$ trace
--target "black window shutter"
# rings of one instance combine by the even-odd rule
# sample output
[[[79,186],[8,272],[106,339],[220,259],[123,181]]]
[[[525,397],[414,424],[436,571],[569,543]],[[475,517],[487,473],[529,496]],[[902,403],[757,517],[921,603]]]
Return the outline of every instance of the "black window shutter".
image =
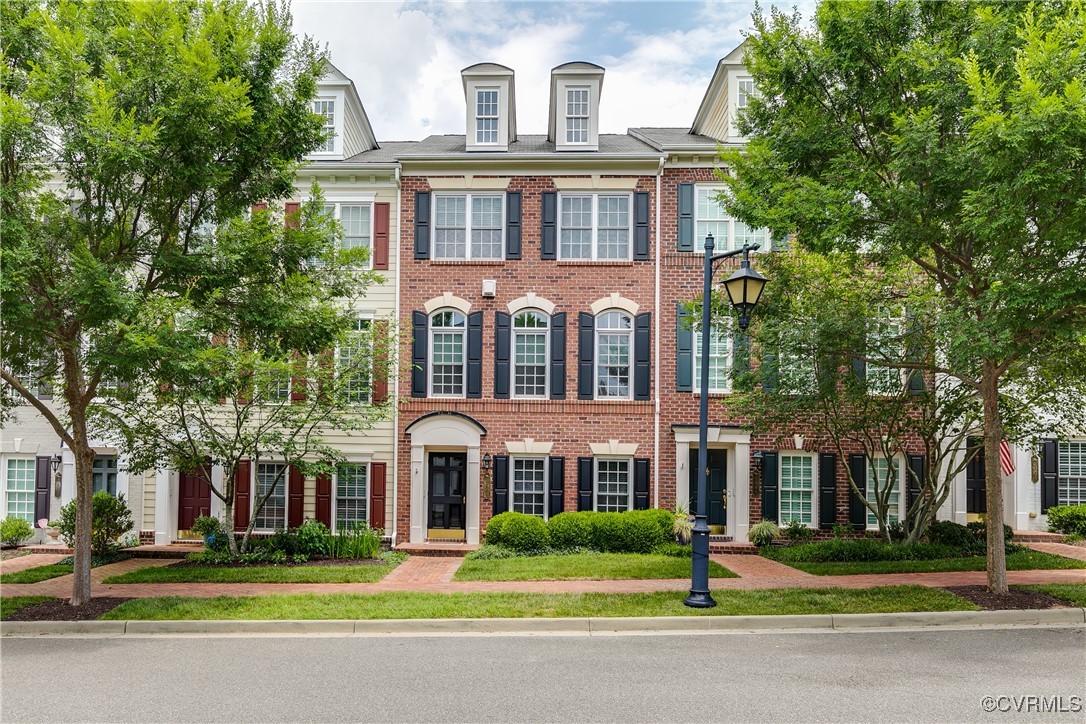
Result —
[[[468,315],[467,324],[467,371],[466,398],[480,398],[482,383],[482,323],[483,313],[479,311]]]
[[[495,399],[510,399],[510,381],[511,369],[510,360],[512,340],[511,327],[511,314],[495,311],[495,356],[494,395]]]
[[[541,219],[542,223],[541,234],[541,260],[557,260],[557,192],[543,192],[541,200]]]
[[[579,331],[578,378],[578,399],[589,400],[594,398],[594,316],[588,313],[581,312],[579,316]]]
[[[762,463],[762,520],[779,521],[779,489],[778,485],[779,475],[779,457],[777,451],[763,452]]]
[[[593,510],[593,457],[578,457],[578,464],[577,481],[578,489],[578,511],[589,511]]]
[[[564,458],[559,456],[553,456],[549,458],[549,470],[548,474],[549,478],[548,515],[553,516],[564,511]]]
[[[691,324],[692,316],[688,307],[684,302],[677,302],[676,342],[676,391],[691,392],[693,389],[693,330]]]
[[[50,499],[51,457],[47,456],[36,457],[35,480],[34,516],[35,521],[45,518],[50,519]]]
[[[926,455],[908,455],[908,461],[909,473],[907,477],[907,511],[911,509],[915,500],[921,496],[924,486],[926,462]]]
[[[834,355],[824,354],[816,357],[816,383],[821,394],[826,395],[832,394],[837,381],[838,366],[837,363],[838,358]]]
[[[650,194],[646,192],[635,192],[634,197],[634,235],[633,256],[634,260],[648,260],[650,256],[650,235],[649,231],[650,209]]]
[[[922,350],[922,330],[918,316],[913,312],[909,312],[907,320],[907,338],[906,359],[911,362],[921,362]],[[923,394],[925,390],[924,374],[922,370],[908,370],[907,375],[907,391],[909,395],[918,396]]]
[[[855,530],[866,530],[868,509],[860,495],[850,485],[849,508],[849,520]],[[867,460],[864,454],[851,454],[849,458],[849,472],[852,481],[858,489],[866,494],[867,476]]]
[[[412,315],[413,338],[412,351],[411,396],[417,398],[427,396],[428,331],[428,317],[424,312],[414,311]]]
[[[779,357],[777,351],[775,350],[764,350],[761,361],[760,374],[761,386],[765,392],[776,392],[779,382]]]
[[[823,453],[819,454],[819,469],[818,473],[819,479],[819,524],[821,528],[826,529],[832,528],[836,522],[836,453]]]
[[[509,508],[509,456],[495,456],[494,460],[493,477],[493,515],[497,515],[501,513],[506,512]]]
[[[1058,441],[1054,439],[1042,439],[1041,469],[1041,512],[1045,513],[1049,508],[1058,504]]]
[[[636,316],[635,320],[634,351],[635,366],[634,373],[634,400],[651,400],[651,313],[646,312]]]
[[[520,259],[522,251],[521,212],[522,192],[506,192],[506,259]]]
[[[695,248],[694,237],[695,233],[694,218],[694,183],[679,183],[678,188],[678,252],[693,252]]]
[[[733,350],[733,357],[732,376],[733,388],[737,388],[741,377],[750,371],[750,338],[748,333],[736,330],[733,334],[732,340]]]
[[[550,352],[550,399],[566,399],[566,313],[562,312],[551,315]]]
[[[650,459],[646,458],[634,458],[634,491],[633,508],[636,510],[644,510],[650,508],[650,485],[651,463]]]
[[[431,192],[415,191],[415,236],[414,259],[429,259],[431,242],[430,222],[431,216]]]

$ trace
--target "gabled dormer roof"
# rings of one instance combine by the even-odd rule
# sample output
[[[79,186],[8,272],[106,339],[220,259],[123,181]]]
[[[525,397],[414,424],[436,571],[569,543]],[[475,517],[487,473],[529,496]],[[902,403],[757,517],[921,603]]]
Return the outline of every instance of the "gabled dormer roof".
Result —
[[[464,68],[461,72],[462,82],[465,94],[466,112],[465,142],[467,150],[500,151],[508,150],[508,145],[517,142],[515,91],[515,75],[512,69],[500,64],[488,62],[482,62]],[[497,90],[498,95],[497,108],[498,129],[497,140],[482,142],[476,134],[476,122],[479,109],[475,91]]]
[[[329,61],[325,61],[325,72],[318,84],[318,94],[329,93],[342,100],[342,109],[337,109],[337,113],[343,113],[337,123],[341,137],[340,152],[335,155],[345,158],[367,151],[379,148],[372,126],[353,81]]]
[[[746,73],[744,61],[746,40],[720,60],[701,103],[690,131],[691,134],[707,136],[721,142],[728,142],[732,127],[732,86],[735,78]]]
[[[573,61],[554,67],[551,72],[548,130],[548,140],[555,144],[556,150],[599,150],[599,102],[605,70],[603,67],[587,61]],[[588,88],[587,108],[588,116],[587,143],[567,143],[566,128],[565,124],[567,105],[565,90],[573,88]]]

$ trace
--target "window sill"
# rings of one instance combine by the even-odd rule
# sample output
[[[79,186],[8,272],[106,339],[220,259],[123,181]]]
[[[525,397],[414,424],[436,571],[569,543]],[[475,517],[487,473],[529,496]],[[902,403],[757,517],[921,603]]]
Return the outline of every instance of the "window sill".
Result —
[[[449,259],[432,259],[428,261],[433,265],[452,266],[497,266],[502,265],[507,261],[503,259],[469,260]]]
[[[632,260],[566,260],[558,259],[557,264],[561,266],[632,266],[636,263]],[[652,261],[650,259],[643,261]]]

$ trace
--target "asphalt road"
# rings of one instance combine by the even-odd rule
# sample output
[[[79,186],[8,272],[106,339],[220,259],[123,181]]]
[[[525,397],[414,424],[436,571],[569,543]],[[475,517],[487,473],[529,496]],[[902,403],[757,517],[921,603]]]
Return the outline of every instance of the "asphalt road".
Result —
[[[4,639],[0,651],[0,722],[118,721],[126,722],[463,721],[998,721],[1086,721],[1084,712],[1038,711],[1045,706],[1068,709],[1086,700],[1086,628],[740,634],[586,636],[300,637],[57,639]],[[985,696],[996,697],[991,714],[983,710]]]

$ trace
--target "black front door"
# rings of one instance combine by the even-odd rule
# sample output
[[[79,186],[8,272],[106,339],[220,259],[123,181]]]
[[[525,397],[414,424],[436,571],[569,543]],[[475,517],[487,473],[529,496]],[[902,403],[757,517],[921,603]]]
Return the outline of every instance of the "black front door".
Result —
[[[720,449],[708,449],[708,491],[707,508],[708,526],[726,526],[726,505],[725,501],[726,485],[725,469],[726,463],[726,450]],[[696,515],[698,484],[700,477],[698,473],[698,449],[691,447],[690,452],[689,472],[690,484],[689,513]]]
[[[466,453],[429,453],[429,529],[465,530],[466,458]]]
[[[976,454],[967,465],[966,472],[966,512],[970,514],[981,514],[986,512],[985,464],[983,447],[980,447]],[[978,439],[969,439],[969,447],[982,445],[982,441]]]

